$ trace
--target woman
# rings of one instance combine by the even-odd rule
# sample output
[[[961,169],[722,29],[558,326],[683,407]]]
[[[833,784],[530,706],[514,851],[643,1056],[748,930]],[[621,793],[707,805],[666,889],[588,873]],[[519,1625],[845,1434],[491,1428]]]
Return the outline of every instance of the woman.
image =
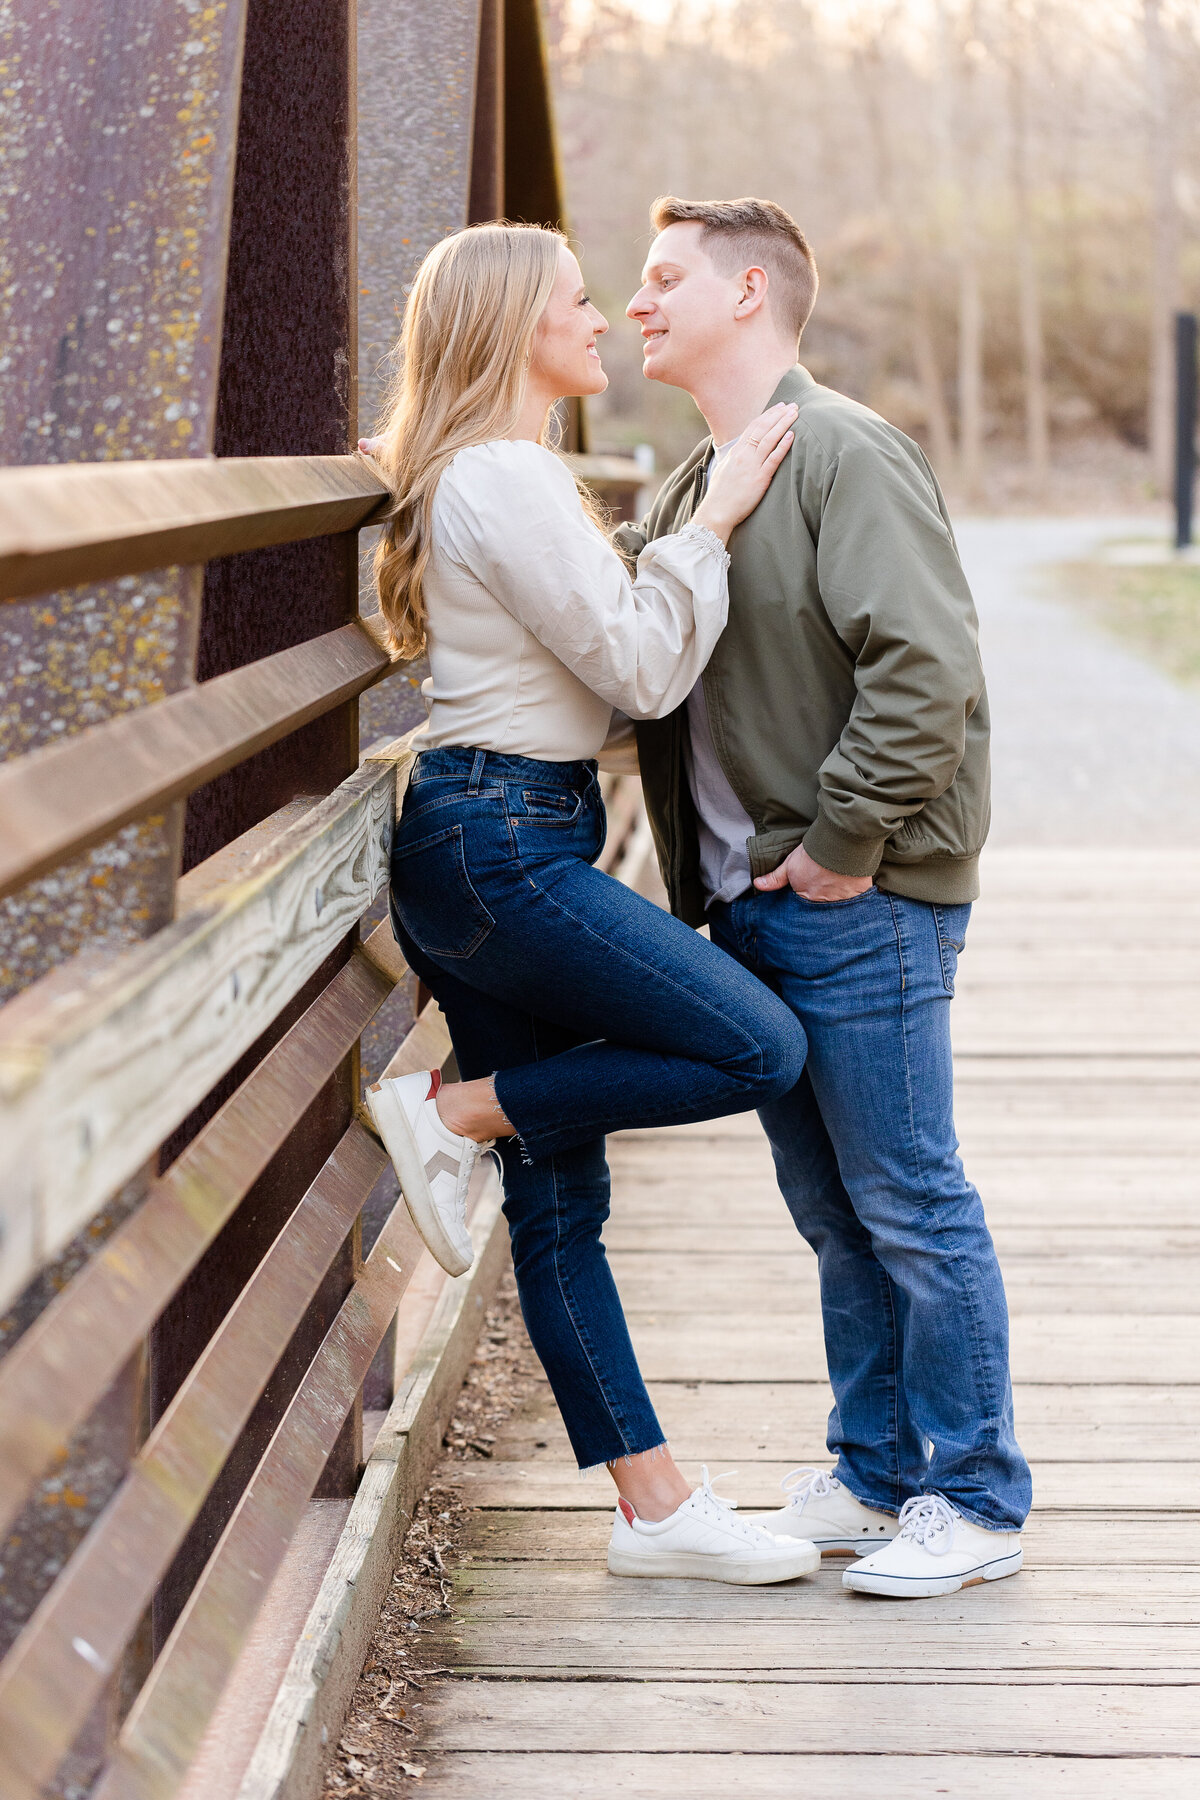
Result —
[[[367,1098],[423,1241],[452,1274],[471,1264],[464,1209],[469,1175],[480,1150],[497,1144],[522,1309],[582,1468],[606,1464],[620,1493],[608,1566],[615,1572],[757,1582],[787,1579],[817,1566],[817,1551],[738,1521],[705,1482],[693,1493],[672,1460],[640,1375],[600,1239],[609,1196],[605,1133],[738,1113],[786,1091],[798,1080],[807,1047],[795,1017],[768,989],[690,929],[593,867],[606,829],[595,763],[616,709],[633,717],[661,717],[686,699],[726,621],[727,536],[758,502],[790,444],[794,408],[779,406],[755,421],[722,464],[691,525],[647,547],[632,582],[561,462],[545,447],[554,406],[565,397],[600,392],[607,385],[596,342],[608,325],[588,299],[576,259],[556,232],[488,224],[441,242],[422,263],[406,309],[397,385],[376,454],[398,500],[375,557],[382,609],[400,655],[429,654],[429,719],[393,843],[392,915],[405,956],[444,1010],[463,1080],[442,1086],[437,1072],[378,1083]]]

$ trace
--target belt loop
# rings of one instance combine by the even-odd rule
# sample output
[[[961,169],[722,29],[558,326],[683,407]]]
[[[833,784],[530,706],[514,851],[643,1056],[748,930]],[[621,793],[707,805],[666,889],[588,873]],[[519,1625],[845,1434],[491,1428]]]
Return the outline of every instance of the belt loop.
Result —
[[[469,794],[478,794],[484,774],[486,759],[486,752],[477,749],[467,789]]]

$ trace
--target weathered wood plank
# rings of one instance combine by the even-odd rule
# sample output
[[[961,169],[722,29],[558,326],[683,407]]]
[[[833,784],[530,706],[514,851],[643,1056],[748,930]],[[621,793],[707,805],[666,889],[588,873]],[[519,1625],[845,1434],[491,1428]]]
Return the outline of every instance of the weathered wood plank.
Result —
[[[259,866],[246,877],[214,891],[178,921],[93,973],[75,964],[69,987],[49,976],[0,1012],[0,1179],[4,1187],[0,1257],[0,1303],[16,1291],[147,1158],[238,1058],[353,926],[387,879],[397,766],[412,755],[402,740],[383,759],[365,762],[357,773],[270,844]]]
[[[610,1261],[625,1307],[644,1312],[666,1310],[706,1317],[723,1309],[744,1314],[759,1305],[766,1311],[819,1312],[820,1304],[814,1257],[765,1258],[750,1251],[701,1249],[651,1256],[644,1252],[611,1251]],[[1165,1257],[1093,1253],[1086,1239],[1073,1256],[1051,1255],[1039,1246],[1031,1253],[1006,1249],[1001,1256],[1010,1314],[1113,1313],[1158,1310],[1174,1314],[1200,1313],[1200,1256]]]
[[[440,1753],[429,1766],[424,1788],[445,1800],[565,1800],[675,1800],[762,1800],[796,1792],[837,1795],[839,1800],[926,1800],[944,1794],[956,1800],[1013,1800],[1016,1793],[1035,1800],[1181,1800],[1192,1792],[1197,1772],[1194,1761],[1155,1754],[1145,1757],[1015,1755],[927,1755],[907,1757],[874,1753],[827,1755],[796,1751],[785,1757],[751,1752],[596,1753],[496,1751]]]
[[[108,838],[123,825],[172,803],[263,748],[361,692],[391,670],[391,660],[360,625],[354,623],[112,719],[0,766],[0,897],[10,894],[68,857]]]
[[[889,1623],[912,1626],[920,1619],[949,1629],[1018,1620],[1033,1626],[1090,1629],[1100,1625],[1194,1625],[1200,1605],[1200,1566],[1140,1565],[1132,1561],[1115,1568],[1087,1566],[1026,1567],[1019,1576],[923,1602],[918,1610],[909,1601],[856,1596],[841,1587],[846,1559],[829,1557],[811,1578],[774,1586],[728,1589],[717,1584],[679,1581],[622,1580],[608,1575],[602,1555],[592,1564],[510,1562],[496,1567],[467,1565],[455,1573],[456,1610],[465,1640],[474,1620],[606,1621],[616,1634],[632,1619],[691,1620],[699,1629],[714,1621],[774,1621],[782,1631],[844,1617],[860,1621],[866,1634]]]
[[[1133,1676],[1137,1683],[1200,1681],[1200,1624],[1066,1626],[1055,1623],[964,1623],[951,1632],[924,1619],[866,1623],[857,1607],[853,1618],[828,1618],[821,1627],[819,1656],[807,1633],[780,1634],[777,1622],[713,1620],[700,1632],[691,1621],[654,1619],[626,1620],[616,1635],[608,1621],[548,1621],[535,1615],[523,1620],[473,1621],[468,1636],[454,1623],[438,1622],[430,1632],[436,1658],[460,1675],[487,1674],[544,1679],[548,1673],[568,1678],[587,1674],[650,1681],[713,1673],[722,1679],[836,1681],[858,1674],[877,1682],[882,1664],[896,1683],[947,1682],[982,1673],[1029,1682],[1104,1678],[1104,1671]]]
[[[32,1485],[101,1396],[166,1304],[391,991],[391,984],[357,953],[149,1191],[142,1205],[45,1310],[0,1365],[0,1530],[12,1519]]]
[[[443,1279],[439,1297],[399,1380],[396,1398],[376,1440],[346,1526],[283,1679],[239,1791],[239,1800],[282,1800],[282,1796],[316,1792],[329,1738],[337,1733],[390,1577],[398,1548],[439,1452],[445,1424],[476,1340],[480,1320],[509,1256],[499,1181],[490,1162],[479,1166],[478,1198],[469,1222],[477,1258],[470,1272],[457,1280]],[[421,1261],[427,1274],[433,1261],[427,1254]]]
[[[397,1202],[267,1448],[122,1729],[116,1751],[97,1786],[95,1800],[166,1800],[179,1786],[267,1590],[412,1273],[414,1236],[403,1199]],[[387,1160],[380,1146],[355,1124],[348,1133],[362,1139],[378,1176]]]
[[[387,1163],[379,1144],[354,1124],[302,1200],[130,1466],[129,1474],[0,1667],[0,1780],[7,1796],[35,1795],[74,1739],[102,1691],[166,1569],[192,1523],[319,1284]],[[391,1228],[391,1254],[408,1276],[420,1253],[420,1241],[403,1208]]]
[[[1026,1584],[1031,1570],[1092,1569],[1105,1558],[1131,1567],[1139,1574],[1152,1567],[1162,1570],[1195,1569],[1200,1563],[1200,1539],[1194,1518],[1187,1514],[1060,1512],[1034,1512],[1025,1528]],[[581,1564],[593,1569],[602,1566],[610,1529],[610,1512],[598,1508],[592,1512],[565,1511],[495,1510],[473,1515],[467,1539],[470,1567],[500,1567],[510,1563]]]
[[[1054,1461],[1077,1464],[1194,1462],[1200,1438],[1200,1386],[1064,1385],[1016,1385],[1014,1397],[1019,1436],[1026,1453],[1039,1465]],[[831,1396],[824,1381],[769,1382],[650,1382],[650,1395],[677,1458],[726,1468],[762,1458],[829,1466],[824,1443]],[[496,1459],[524,1462],[540,1459],[568,1460],[567,1437],[548,1385],[543,1382],[501,1429],[493,1448]]]
[[[919,1756],[940,1753],[1036,1753],[1092,1755],[1102,1746],[1110,1752],[1139,1755],[1200,1755],[1200,1723],[1192,1694],[1180,1688],[1108,1685],[1022,1689],[1018,1700],[999,1684],[890,1686],[888,1669],[881,1669],[868,1694],[861,1686],[646,1682],[448,1682],[429,1711],[428,1742],[436,1749],[504,1750],[515,1747],[572,1752],[738,1750],[800,1754],[874,1749]]]
[[[1025,1383],[1086,1383],[1091,1379],[1159,1385],[1174,1373],[1191,1381],[1200,1367],[1200,1317],[1158,1315],[1150,1332],[1141,1316],[1116,1314],[1048,1316],[1021,1313],[1012,1320],[1012,1365],[1014,1380]],[[824,1350],[819,1318],[792,1314],[727,1315],[702,1322],[684,1315],[630,1312],[629,1325],[642,1370],[652,1380],[785,1380],[797,1376],[811,1377],[824,1369]]]
[[[364,524],[389,500],[388,490],[369,460],[358,455],[169,460],[87,463],[5,469],[0,480],[0,598],[9,599],[45,593],[57,588],[354,529]]]

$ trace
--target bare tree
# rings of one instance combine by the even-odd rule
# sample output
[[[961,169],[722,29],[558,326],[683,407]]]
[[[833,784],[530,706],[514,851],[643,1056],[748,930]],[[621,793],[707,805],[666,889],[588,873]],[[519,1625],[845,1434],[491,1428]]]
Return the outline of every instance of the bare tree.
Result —
[[[1028,0],[1007,0],[1008,91],[1011,127],[1018,305],[1024,376],[1026,443],[1031,474],[1040,482],[1049,468],[1049,435],[1044,342],[1032,200],[1033,183],[1029,84],[1034,16]]]
[[[980,121],[980,68],[987,58],[987,48],[980,36],[977,0],[969,0],[956,24],[958,40],[953,58],[956,74],[954,120],[959,182],[959,268],[958,377],[959,476],[967,498],[973,502],[981,497],[983,478],[983,306],[980,264],[979,195]]]
[[[1171,480],[1173,414],[1173,316],[1179,296],[1179,219],[1175,193],[1174,125],[1167,43],[1161,0],[1142,0],[1146,71],[1146,117],[1152,178],[1152,259],[1150,305],[1150,364],[1148,428],[1153,474],[1163,492]]]

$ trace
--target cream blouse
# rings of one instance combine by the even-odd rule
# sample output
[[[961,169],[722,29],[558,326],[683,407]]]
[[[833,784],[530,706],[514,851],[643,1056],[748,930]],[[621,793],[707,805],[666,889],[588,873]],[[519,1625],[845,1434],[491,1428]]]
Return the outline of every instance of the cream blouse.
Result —
[[[459,451],[440,479],[434,504],[431,554],[424,581],[430,673],[422,688],[430,718],[421,747],[468,746],[561,763],[595,757],[608,739],[615,709],[631,718],[660,718],[685,702],[726,623],[728,554],[717,535],[695,524],[646,546],[632,582],[622,561],[586,515],[569,469],[553,453],[530,441],[499,440]]]

